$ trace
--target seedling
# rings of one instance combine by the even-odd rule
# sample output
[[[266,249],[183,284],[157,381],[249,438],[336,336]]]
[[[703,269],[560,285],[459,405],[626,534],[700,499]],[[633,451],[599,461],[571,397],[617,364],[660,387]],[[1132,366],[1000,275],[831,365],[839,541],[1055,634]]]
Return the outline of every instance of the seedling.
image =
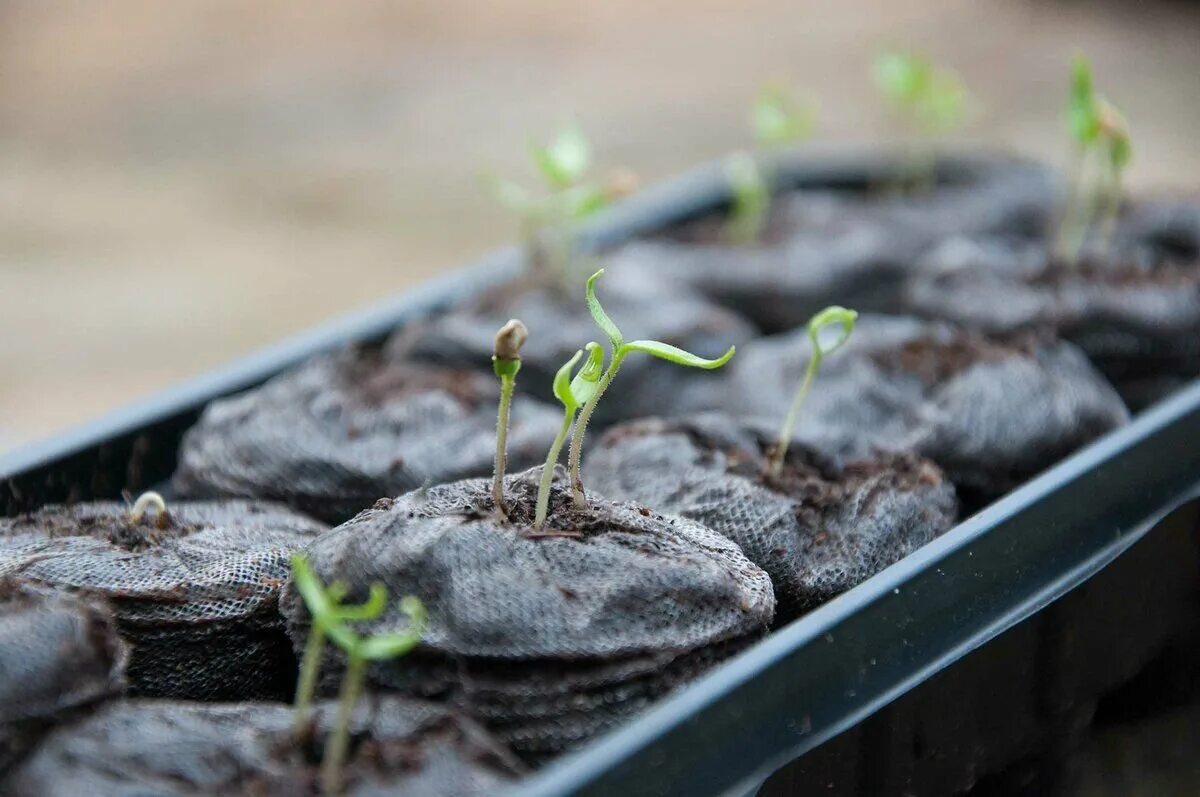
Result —
[[[712,370],[724,366],[734,355],[736,347],[732,346],[718,359],[706,359],[665,343],[648,340],[625,341],[619,329],[603,309],[595,293],[595,283],[604,272],[601,268],[589,278],[586,285],[586,300],[589,311],[597,325],[610,341],[611,349],[608,367],[604,370],[591,395],[582,406],[574,427],[569,454],[569,467],[574,505],[580,509],[586,508],[586,499],[580,474],[582,446],[587,426],[597,404],[615,377],[626,357],[631,353],[640,352],[684,366]]]
[[[1092,223],[1098,223],[1100,247],[1105,250],[1111,238],[1119,210],[1122,191],[1122,175],[1132,156],[1131,142],[1125,119],[1112,104],[1095,92],[1090,62],[1082,55],[1077,55],[1073,63],[1067,113],[1069,131],[1073,143],[1074,155],[1068,198],[1056,238],[1053,252],[1056,260],[1070,265],[1077,262]],[[1089,160],[1095,163],[1098,173],[1090,192],[1085,183]]]
[[[549,144],[529,143],[530,157],[544,184],[543,192],[533,191],[517,183],[491,175],[484,175],[485,185],[500,204],[517,214],[520,220],[520,236],[525,249],[529,271],[536,279],[550,285],[566,285],[574,243],[575,228],[578,223],[601,209],[614,199],[632,190],[634,181],[628,173],[618,173],[616,178],[603,185],[586,179],[591,163],[591,146],[578,126],[564,127]]]
[[[328,627],[331,623],[369,620],[379,616],[386,604],[386,590],[381,583],[371,584],[368,600],[360,605],[341,605],[347,591],[343,583],[335,582],[324,589],[310,566],[306,556],[296,552],[291,559],[293,580],[312,617],[312,623],[302,659],[294,705],[293,735],[297,743],[302,743],[308,736],[311,707]]]
[[[878,56],[874,64],[873,73],[876,84],[886,100],[907,128],[912,141],[907,171],[915,187],[931,188],[934,182],[936,161],[931,139],[950,133],[964,121],[969,100],[969,95],[960,77],[953,70],[936,66],[926,58],[913,53],[885,52]]]
[[[323,587],[303,556],[293,556],[293,573],[296,585],[311,614],[314,632],[319,630],[347,654],[347,665],[340,690],[336,723],[326,743],[320,773],[322,791],[328,795],[340,794],[342,784],[342,768],[348,747],[350,720],[363,688],[367,662],[391,659],[407,654],[420,642],[427,623],[427,614],[420,600],[409,595],[401,600],[400,609],[409,619],[409,628],[402,633],[380,634],[364,637],[351,630],[345,623],[349,621],[374,619],[384,610],[387,592],[381,584],[372,584],[368,601],[362,605],[346,607],[339,604],[346,590],[336,583],[328,588]],[[306,662],[313,651],[311,634],[305,656]],[[318,644],[313,657],[319,660],[322,646]],[[311,677],[315,684],[315,665]],[[311,683],[308,697],[311,701]]]
[[[763,90],[753,105],[751,120],[756,148],[754,153],[742,151],[733,153],[725,161],[725,172],[732,192],[732,206],[725,234],[731,242],[741,245],[755,244],[760,238],[768,217],[775,180],[773,166],[768,157],[808,137],[814,125],[815,111],[811,104],[798,102],[784,86],[772,86]]]
[[[128,513],[129,521],[135,524],[141,523],[148,511],[152,512],[156,522],[161,525],[167,518],[167,508],[164,498],[160,493],[153,491],[148,491],[141,494],[133,504]]]
[[[839,348],[850,338],[858,313],[839,306],[830,306],[812,316],[807,328],[807,333],[813,350],[803,377],[787,413],[777,442],[767,458],[766,471],[769,476],[776,478],[780,476],[800,410],[810,391],[823,359]],[[821,339],[824,329],[840,325],[836,336],[830,343],[823,343]]]
[[[502,516],[506,515],[503,499],[503,483],[506,467],[506,448],[511,400],[515,385],[515,378],[521,366],[520,350],[528,337],[528,330],[522,322],[511,318],[497,333],[494,340],[493,369],[501,384],[497,429],[497,435],[493,487],[493,498],[496,511]]]
[[[578,374],[573,379],[570,373],[583,355],[582,349],[578,351],[557,371],[553,384],[553,392],[564,408],[563,422],[549,451],[539,485],[533,529],[541,531],[548,513],[548,503],[555,467],[578,410],[594,396],[603,368],[604,351],[598,343],[590,342],[586,346],[588,357]]]

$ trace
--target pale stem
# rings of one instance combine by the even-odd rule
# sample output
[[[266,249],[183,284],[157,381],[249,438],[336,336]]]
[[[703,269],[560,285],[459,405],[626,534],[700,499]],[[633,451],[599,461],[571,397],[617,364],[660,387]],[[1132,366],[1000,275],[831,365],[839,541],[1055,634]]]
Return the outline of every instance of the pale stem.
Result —
[[[342,770],[348,748],[349,730],[353,712],[362,690],[367,662],[358,652],[352,650],[348,655],[347,668],[340,692],[336,724],[326,744],[320,772],[320,777],[323,793],[331,797],[341,793],[342,785]]]
[[[514,388],[515,380],[512,375],[504,375],[500,377],[501,387],[496,437],[497,445],[495,457],[493,486],[492,490],[494,502],[497,511],[504,515],[505,511],[503,500],[503,482],[507,461],[506,449],[511,400]]]
[[[569,410],[564,413],[563,423],[550,449],[543,471],[539,485],[535,518],[533,528],[540,531],[547,517],[549,499],[555,468],[563,446],[570,432],[574,412]]]
[[[314,619],[303,655],[295,698],[293,726],[294,737],[298,742],[304,739],[308,731],[312,699],[315,691],[316,680],[325,642],[325,634],[323,629]]]
[[[1086,150],[1077,149],[1073,159],[1067,202],[1059,226],[1053,250],[1054,260],[1073,265],[1078,258],[1086,232],[1086,220],[1080,217],[1082,208],[1084,168],[1086,164]]]
[[[776,478],[780,475],[800,410],[810,390],[819,366],[821,355],[815,350],[809,362],[803,380],[793,399],[785,418],[777,444],[771,453],[768,462],[769,473]]]
[[[1116,167],[1110,164],[1107,169],[1108,184],[1103,193],[1100,214],[1100,225],[1099,240],[1101,251],[1107,251],[1113,237],[1120,207],[1121,195],[1120,173]]]
[[[584,405],[576,422],[570,446],[569,457],[569,469],[573,503],[576,508],[584,510],[587,506],[580,471],[583,441],[588,423],[596,405],[615,376],[626,354],[619,350],[613,354],[612,362],[597,385],[596,391],[589,401]]]

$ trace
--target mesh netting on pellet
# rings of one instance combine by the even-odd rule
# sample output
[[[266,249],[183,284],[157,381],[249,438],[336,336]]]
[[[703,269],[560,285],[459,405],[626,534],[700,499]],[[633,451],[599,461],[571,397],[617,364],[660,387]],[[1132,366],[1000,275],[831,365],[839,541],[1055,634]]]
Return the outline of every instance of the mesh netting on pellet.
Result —
[[[84,794],[117,797],[217,795],[236,797],[288,797],[319,794],[318,769],[324,741],[334,721],[336,707],[332,701],[316,705],[313,743],[298,746],[292,739],[292,712],[288,706],[268,703],[210,704],[149,700],[126,700],[112,703],[74,725],[58,727],[0,788],[9,797],[79,797]],[[369,694],[359,701],[350,726],[352,743],[344,770],[346,797],[393,794],[409,797],[486,797],[495,794],[522,772],[521,765],[474,723],[438,705]]]
[[[894,312],[900,305],[904,281],[925,249],[950,235],[980,232],[1015,234],[1043,229],[1055,206],[1056,188],[1053,173],[1041,166],[1013,159],[977,160],[970,171],[923,194],[871,191],[872,185],[839,192],[826,190],[801,191],[784,195],[775,204],[760,246],[738,246],[723,242],[723,219],[706,218],[656,240],[637,240],[618,249],[605,262],[614,279],[655,281],[666,290],[691,289],[750,319],[768,333],[802,326],[812,314],[829,304],[839,304],[863,311]]]
[[[766,474],[766,451],[775,442],[727,415],[710,414],[683,419],[636,421],[610,428],[585,462],[585,481],[599,492],[693,519],[735,541],[749,558],[769,573],[776,591],[778,620],[786,621],[851,588],[951,528],[957,517],[954,491],[934,464],[913,455],[889,454],[846,460],[798,440],[792,444],[780,476]]]
[[[769,578],[729,540],[687,519],[667,517],[632,505],[610,503],[593,494],[586,510],[574,510],[560,477],[553,488],[549,521],[540,533],[530,528],[540,467],[505,480],[510,521],[498,522],[490,499],[490,481],[471,480],[440,486],[381,503],[318,539],[308,550],[312,565],[323,580],[344,582],[355,596],[365,596],[369,583],[383,582],[392,596],[417,595],[429,610],[429,625],[422,645],[412,656],[372,666],[370,679],[379,685],[452,700],[496,731],[499,737],[531,760],[564,750],[619,722],[760,636],[772,618],[774,602]],[[289,585],[280,604],[297,646],[303,645],[308,631],[308,614]],[[384,616],[363,626],[372,632],[401,630],[408,622],[393,603]]]
[[[1044,241],[988,237],[959,237],[947,241],[929,255],[908,287],[906,302],[916,312],[1000,334],[1032,329],[1050,329],[1081,347],[1135,409],[1145,406],[1200,374],[1200,205],[1161,202],[1134,206],[1118,227],[1115,245],[1107,254],[1087,250],[1079,265],[1051,264]]]
[[[48,507],[34,513],[0,521],[0,575],[14,575],[56,587],[86,589],[106,597],[113,607],[122,636],[133,645],[127,674],[132,694],[199,699],[229,699],[287,696],[295,665],[277,611],[279,591],[289,572],[289,554],[307,544],[326,527],[281,506],[245,501],[209,502],[178,502],[170,504],[164,517],[148,514],[137,522],[131,521],[128,507],[115,501]]]
[[[972,510],[1011,489],[1078,448],[1128,420],[1128,412],[1118,395],[1075,346],[1039,335],[997,340],[942,324],[899,317],[862,316],[848,343],[825,361],[798,419],[797,436],[845,453],[867,454],[874,450],[913,451],[934,461],[946,472]],[[733,360],[726,378],[727,391],[719,408],[739,416],[760,418],[762,428],[777,430],[808,363],[812,348],[805,329],[748,343]]]
[[[0,773],[4,772],[49,726],[82,708],[121,693],[125,687],[124,671],[129,653],[119,636],[111,612],[101,599],[87,594],[73,594],[28,581],[14,578],[0,578]]]
[[[497,379],[490,372],[436,368],[395,359],[378,352],[353,350],[318,358],[274,379],[262,387],[209,405],[199,423],[186,434],[173,484],[179,495],[198,497],[243,496],[280,500],[333,524],[347,519],[379,498],[397,495],[429,482],[436,483],[490,473],[493,464],[499,390]],[[558,428],[562,412],[520,395],[513,400],[508,446],[511,468],[524,468],[542,460]],[[490,337],[488,353],[478,362],[479,369],[490,369]],[[518,377],[518,390],[524,386],[524,371]]]

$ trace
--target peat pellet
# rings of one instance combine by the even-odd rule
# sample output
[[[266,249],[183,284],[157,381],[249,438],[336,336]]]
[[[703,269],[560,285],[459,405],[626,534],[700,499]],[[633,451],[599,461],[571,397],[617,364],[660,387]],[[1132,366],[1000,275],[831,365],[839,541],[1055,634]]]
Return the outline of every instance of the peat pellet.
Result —
[[[196,703],[159,700],[125,700],[110,704],[77,723],[57,728],[0,788],[9,797],[140,797],[181,797],[202,794],[254,797],[320,795],[318,773],[323,743],[336,717],[336,704],[328,702],[315,705],[313,742],[298,746],[292,739],[292,714],[289,706],[272,703]],[[358,703],[350,725],[352,744],[344,770],[344,797],[363,797],[402,794],[408,797],[482,797],[495,794],[523,774],[523,766],[473,722],[437,705],[369,694]]]
[[[951,528],[956,519],[955,491],[935,464],[914,455],[885,453],[845,459],[798,440],[791,444],[779,475],[768,473],[767,455],[776,442],[734,418],[716,413],[677,419],[645,419],[612,427],[587,457],[585,480],[602,494],[698,521],[738,544],[749,559],[769,573],[776,592],[778,621],[791,620],[853,587]]]
[[[1056,184],[1051,174],[1041,166],[1011,158],[978,158],[956,163],[930,191],[890,192],[864,184],[840,191],[824,190],[800,191],[779,197],[761,245],[737,247],[722,240],[722,219],[708,217],[660,238],[632,242],[610,255],[607,266],[616,279],[660,282],[663,290],[689,289],[743,315],[769,334],[800,326],[825,305],[838,304],[864,311],[893,312],[900,306],[904,284],[922,253],[948,236],[970,232],[1017,233],[1044,229],[1056,197]]]
[[[101,599],[85,594],[72,594],[32,582],[14,578],[0,578],[0,774],[31,746],[45,729],[89,706],[124,692],[128,648],[118,635],[113,615]]]
[[[1043,241],[992,237],[951,239],[931,253],[907,286],[905,304],[915,313],[1002,335],[1045,328],[1078,345],[1119,390],[1132,408],[1142,408],[1200,374],[1200,240],[1185,215],[1172,226],[1172,217],[1163,210],[1164,218],[1131,218],[1113,250],[1104,256],[1091,251],[1075,266],[1051,261]]]
[[[497,518],[488,480],[464,480],[384,501],[318,539],[307,551],[313,568],[325,582],[339,581],[350,589],[348,600],[364,597],[371,582],[383,582],[392,596],[415,595],[424,602],[430,616],[422,645],[406,658],[373,664],[368,677],[376,686],[436,697],[458,704],[530,762],[544,760],[626,720],[656,699],[761,637],[773,616],[774,601],[769,578],[729,540],[691,520],[663,516],[630,504],[612,503],[592,493],[586,509],[575,509],[558,473],[552,488],[549,519],[541,530],[531,528],[540,467],[505,479],[506,521]],[[296,646],[303,645],[309,631],[309,615],[290,582],[280,603]],[[408,622],[393,601],[380,619],[364,624],[364,632],[402,631]],[[335,659],[325,669],[334,674],[341,665]]]
[[[521,318],[530,333],[522,351],[522,366],[518,379],[519,389],[550,400],[553,379],[558,369],[590,340],[605,342],[583,303],[584,289],[581,282],[577,291],[568,292],[514,285],[487,295],[476,302],[403,331],[389,344],[396,355],[457,368],[489,368],[495,330],[509,318]],[[607,278],[599,287],[605,309],[618,326],[631,337],[665,342],[706,358],[718,358],[732,345],[739,345],[755,336],[754,326],[737,314],[692,294],[680,286],[660,291],[652,274],[642,279]],[[665,367],[646,357],[630,357],[621,368],[621,389],[610,392],[598,406],[592,421],[602,425],[629,418],[658,413],[687,399],[688,392],[699,385],[702,390],[708,374],[691,369]]]
[[[436,367],[396,359],[374,350],[350,350],[316,359],[274,379],[256,390],[212,403],[184,438],[173,486],[178,495],[199,498],[234,496],[278,500],[332,524],[344,521],[382,497],[396,495],[423,485],[487,474],[493,467],[499,391],[497,378],[490,371]],[[518,394],[512,405],[507,451],[512,468],[525,468],[542,460],[560,425],[561,411]],[[494,326],[480,363],[489,367]],[[526,384],[524,369],[518,377],[518,390]]]
[[[1090,441],[1128,421],[1128,412],[1118,394],[1075,345],[1044,336],[1028,335],[1014,339],[990,337],[946,324],[901,317],[861,316],[848,344],[824,361],[797,423],[797,435],[845,454],[864,455],[876,450],[916,453],[935,462],[953,482],[966,509],[973,510],[1017,486]],[[723,407],[737,415],[758,417],[763,428],[777,430],[812,354],[805,329],[747,344],[731,365]]]
[[[277,608],[280,589],[289,572],[289,555],[311,541],[327,527],[278,505],[244,501],[202,502],[176,501],[162,514],[147,513],[134,522],[126,505],[111,501],[47,507],[34,513],[0,520],[0,576],[15,575],[56,588],[85,590],[104,597],[112,608],[121,635],[132,649],[126,673],[131,695],[220,700],[287,697],[294,679],[295,662]]]

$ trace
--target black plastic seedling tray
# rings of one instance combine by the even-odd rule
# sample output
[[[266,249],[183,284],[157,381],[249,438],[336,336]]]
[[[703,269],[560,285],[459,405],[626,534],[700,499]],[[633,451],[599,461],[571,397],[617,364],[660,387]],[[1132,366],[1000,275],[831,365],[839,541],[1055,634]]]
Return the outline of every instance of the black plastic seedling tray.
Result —
[[[1014,768],[1045,786],[1069,747],[1113,688],[1132,679],[1155,657],[1191,636],[1200,613],[1200,501],[1200,386],[1199,382],[1140,415],[1129,425],[1097,441],[887,570],[772,635],[602,739],[548,766],[518,787],[519,795],[595,795],[896,794],[953,794],[977,785],[983,794],[997,773]],[[0,505],[8,516],[54,502],[116,497],[161,483],[171,474],[182,434],[211,400],[252,386],[318,352],[372,340],[513,275],[520,265],[517,251],[508,249],[435,283],[296,337],[82,428],[0,458]],[[713,164],[654,188],[607,214],[587,231],[587,246],[598,249],[668,227],[719,207],[728,199],[719,165]],[[780,173],[794,187],[857,187],[892,175],[894,160],[881,153],[812,154],[787,159]],[[941,166],[949,172],[970,168],[971,159],[947,158]]]

